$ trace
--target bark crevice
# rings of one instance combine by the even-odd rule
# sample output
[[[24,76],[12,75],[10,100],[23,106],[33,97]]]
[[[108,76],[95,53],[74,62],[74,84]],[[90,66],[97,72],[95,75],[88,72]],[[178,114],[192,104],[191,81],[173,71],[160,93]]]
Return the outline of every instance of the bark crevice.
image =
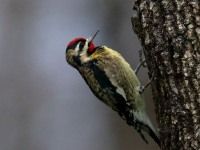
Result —
[[[200,2],[197,0],[163,0],[159,1],[153,0],[135,0],[133,8],[135,12],[134,16],[132,18],[132,23],[133,29],[141,42],[149,71],[150,74],[154,73],[154,78],[152,84],[152,90],[159,127],[160,137],[161,137],[162,149],[187,150],[200,149]]]

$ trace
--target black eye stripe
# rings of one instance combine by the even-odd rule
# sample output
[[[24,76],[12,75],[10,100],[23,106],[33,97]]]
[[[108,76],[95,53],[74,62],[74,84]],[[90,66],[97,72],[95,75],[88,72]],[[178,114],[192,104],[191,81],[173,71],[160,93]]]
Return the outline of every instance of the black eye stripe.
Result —
[[[83,48],[85,44],[86,43],[82,41],[79,43],[79,48],[81,52]]]

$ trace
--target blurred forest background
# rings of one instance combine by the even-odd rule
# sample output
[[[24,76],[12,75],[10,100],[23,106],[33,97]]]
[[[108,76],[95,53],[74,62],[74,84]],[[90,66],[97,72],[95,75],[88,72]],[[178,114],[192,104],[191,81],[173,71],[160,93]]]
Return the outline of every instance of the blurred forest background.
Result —
[[[143,149],[154,150],[158,149],[157,145],[148,137],[149,141],[149,145],[145,144],[135,130],[127,125],[117,114],[98,100],[91,92],[77,71],[67,64],[65,58],[65,51],[67,43],[76,37],[88,37],[92,35],[100,28],[100,32],[94,41],[96,45],[106,45],[120,52],[135,69],[139,61],[138,52],[141,48],[139,42],[133,32],[131,24],[132,8],[133,1],[109,0],[0,0],[0,95],[0,150],[103,150],[124,150]],[[146,102],[146,106],[151,118],[155,123],[155,117],[153,105],[150,94],[150,88],[145,92]],[[142,84],[148,83],[147,71],[143,68],[139,74]]]

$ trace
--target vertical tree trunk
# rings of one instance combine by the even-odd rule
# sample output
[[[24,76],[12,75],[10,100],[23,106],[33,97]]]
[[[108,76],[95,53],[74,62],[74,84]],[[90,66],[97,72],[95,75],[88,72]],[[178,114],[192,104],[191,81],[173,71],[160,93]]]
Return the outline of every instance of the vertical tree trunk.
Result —
[[[133,8],[136,12],[132,19],[133,30],[137,35],[144,50],[145,57],[150,74],[154,74],[154,78],[152,82],[152,88],[158,123],[162,149],[165,150],[200,150],[200,2],[197,0],[135,0]]]

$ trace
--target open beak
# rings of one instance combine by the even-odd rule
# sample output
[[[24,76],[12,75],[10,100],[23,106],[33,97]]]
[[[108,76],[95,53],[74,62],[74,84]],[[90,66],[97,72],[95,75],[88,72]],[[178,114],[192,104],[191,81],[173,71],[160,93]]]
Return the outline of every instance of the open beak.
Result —
[[[88,38],[88,42],[89,44],[92,43],[92,42],[100,30],[99,28],[97,31],[92,37]]]

